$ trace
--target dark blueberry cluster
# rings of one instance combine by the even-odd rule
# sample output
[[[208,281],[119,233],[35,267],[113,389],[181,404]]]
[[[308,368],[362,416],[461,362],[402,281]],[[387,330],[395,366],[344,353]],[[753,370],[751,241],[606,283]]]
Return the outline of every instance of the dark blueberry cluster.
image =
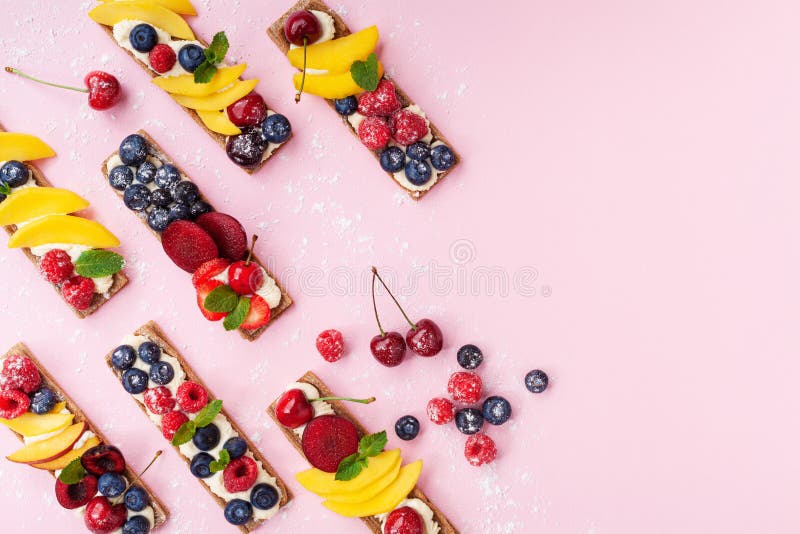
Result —
[[[285,142],[291,135],[291,125],[288,119],[280,114],[271,114],[258,126],[242,128],[242,133],[228,137],[226,145],[226,153],[231,160],[238,165],[247,168],[256,168],[262,161],[265,153],[270,143],[277,144]]]
[[[174,369],[168,362],[160,361],[162,351],[158,345],[147,340],[138,347],[138,351],[129,345],[120,345],[112,352],[111,359],[112,366],[123,374],[121,381],[125,390],[131,394],[140,394],[146,390],[150,381],[160,385],[165,385],[170,383],[174,377]],[[135,367],[133,367],[137,357],[145,363],[150,365],[149,373]]]
[[[425,184],[431,179],[434,169],[441,172],[446,171],[456,163],[456,156],[448,146],[441,144],[432,147],[427,143],[419,141],[407,146],[404,152],[399,146],[389,146],[381,152],[380,159],[381,166],[386,172],[396,173],[404,170],[406,178],[413,184],[420,186]]]

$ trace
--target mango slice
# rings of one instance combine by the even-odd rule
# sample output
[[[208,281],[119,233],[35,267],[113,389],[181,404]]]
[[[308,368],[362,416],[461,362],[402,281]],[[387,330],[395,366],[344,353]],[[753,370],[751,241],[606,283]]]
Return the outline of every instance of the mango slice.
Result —
[[[52,414],[58,413],[62,411],[66,406],[66,402],[64,401],[60,401],[62,402],[59,402],[53,407],[49,413]]]
[[[422,461],[418,460],[401,468],[399,475],[387,488],[375,497],[367,501],[359,503],[338,503],[327,500],[322,503],[328,509],[340,515],[347,517],[363,517],[390,512],[404,499],[415,486],[422,468]]]
[[[329,502],[346,503],[360,503],[368,501],[372,499],[385,490],[397,479],[401,468],[401,462],[399,457],[392,468],[379,478],[367,486],[359,490],[351,492],[338,494],[329,494],[324,496]]]
[[[171,94],[191,96],[206,96],[219,91],[230,85],[240,77],[248,65],[244,63],[227,67],[220,67],[209,83],[195,83],[193,74],[165,77],[154,77],[151,82]]]
[[[60,457],[69,452],[74,444],[83,433],[86,427],[85,421],[71,425],[60,433],[47,439],[29,444],[8,456],[7,459],[13,462],[30,464],[47,462]]]
[[[313,69],[326,70],[331,73],[349,72],[352,63],[357,60],[365,60],[375,49],[378,41],[379,35],[377,26],[371,26],[358,32],[347,36],[317,44],[313,44],[307,47],[307,67]],[[287,56],[291,64],[298,69],[303,69],[303,48],[290,49]]]
[[[349,71],[336,74],[307,74],[303,91],[312,94],[328,99],[339,99],[358,94],[364,91],[353,79]],[[294,83],[295,89],[299,90],[302,78],[302,73],[298,73],[294,75]],[[378,72],[379,78],[383,76],[384,70],[382,64],[378,61]]]
[[[184,19],[176,13],[159,4],[149,0],[119,0],[100,4],[89,12],[89,17],[96,22],[108,26],[112,26],[124,20],[141,20],[159,28],[179,39],[194,40],[195,37],[191,29]]]
[[[235,124],[231,122],[227,115],[226,111],[215,111],[197,110],[198,115],[206,126],[213,131],[225,135],[237,135],[241,133],[241,130]]]
[[[197,97],[178,95],[173,95],[173,99],[181,105],[188,108],[197,110],[216,111],[222,110],[238,100],[252,91],[258,83],[258,78],[252,80],[236,81],[229,89],[203,97]]]
[[[4,419],[0,418],[0,422],[15,432],[25,437],[32,437],[57,431],[67,427],[71,424],[74,417],[74,414],[47,414],[39,415],[32,412],[27,412],[13,419]]]
[[[28,134],[9,132],[0,132],[0,161],[16,160],[21,161],[28,161],[43,158],[53,157],[56,153],[52,148],[35,136]]]
[[[44,215],[59,214],[66,214],[81,210],[89,206],[89,202],[73,192],[65,189],[46,187],[33,187],[13,191],[0,205],[0,225],[9,225],[27,221]]]
[[[72,450],[62,456],[48,462],[33,464],[30,466],[40,469],[51,471],[65,468],[67,465],[75,459],[81,457],[84,452],[97,445],[100,443],[100,439],[94,435],[93,437],[89,438],[83,446],[77,449]]]
[[[9,248],[31,247],[47,244],[58,243],[84,245],[94,248],[110,248],[119,246],[120,242],[115,236],[102,225],[94,221],[69,215],[48,215],[30,222],[17,230],[9,240]]]
[[[152,0],[156,3],[178,14],[193,15],[191,16],[198,15],[194,7],[189,0]],[[104,3],[119,1],[120,0],[99,0]]]
[[[357,476],[353,479],[348,481],[335,481],[335,473],[329,473],[313,468],[297,473],[296,478],[304,488],[318,495],[325,497],[332,494],[342,494],[358,491],[372,484],[388,471],[392,469],[395,464],[399,465],[401,461],[400,450],[395,449],[388,451],[384,451],[374,457],[369,459],[367,467]]]

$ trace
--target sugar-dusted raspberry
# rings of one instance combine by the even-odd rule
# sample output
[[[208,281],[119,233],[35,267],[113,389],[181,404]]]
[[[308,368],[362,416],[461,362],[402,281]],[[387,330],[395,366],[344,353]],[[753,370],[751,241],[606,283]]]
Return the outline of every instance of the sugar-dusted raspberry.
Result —
[[[396,142],[401,145],[406,146],[410,145],[424,138],[428,133],[428,126],[424,117],[407,109],[403,109],[393,114],[390,118],[388,124],[391,132]]]
[[[470,404],[477,403],[481,397],[482,383],[480,377],[473,372],[461,371],[452,374],[448,382],[448,392],[455,401]]]
[[[163,415],[161,421],[162,426],[161,428],[163,436],[171,442],[175,434],[180,427],[190,419],[182,412],[176,411],[172,411]]]
[[[74,270],[74,266],[69,255],[63,249],[54,249],[47,252],[42,258],[39,265],[40,271],[47,281],[56,284],[61,283],[68,279],[72,276]]]
[[[89,308],[93,299],[95,287],[94,280],[80,276],[73,276],[64,282],[61,288],[62,296],[70,305],[79,310],[85,310]]]
[[[175,51],[169,45],[161,43],[163,44],[157,44],[150,52],[149,56],[151,67],[157,72],[162,74],[172,69],[176,62],[177,57]]]
[[[0,417],[7,419],[13,419],[25,413],[28,409],[30,401],[27,395],[18,389],[8,389],[4,391],[0,391]]]
[[[200,411],[208,402],[208,394],[204,387],[194,382],[186,381],[180,385],[176,393],[177,401],[181,409],[189,413],[195,413]]]
[[[340,331],[333,329],[329,329],[320,333],[316,340],[316,347],[322,357],[329,362],[334,362],[340,360],[344,352],[344,345],[342,333]]]
[[[493,440],[485,434],[480,433],[469,436],[466,441],[465,448],[465,456],[470,465],[476,466],[480,466],[487,463],[491,463],[496,458],[497,452],[496,446]]]
[[[148,409],[153,413],[158,415],[162,415],[172,411],[174,409],[176,402],[172,395],[170,390],[164,386],[159,386],[154,388],[150,388],[144,392],[143,396],[144,402]]]
[[[430,400],[427,406],[427,413],[430,420],[437,425],[443,425],[452,421],[454,417],[454,408],[452,403],[449,399],[443,398],[435,398]]]
[[[389,116],[401,107],[401,103],[397,95],[393,83],[387,79],[383,79],[374,91],[367,91],[358,96],[358,112],[365,116]]]
[[[225,489],[231,493],[246,491],[254,485],[258,474],[258,469],[254,460],[247,456],[243,456],[229,462],[224,470],[223,475],[223,481]]]
[[[18,389],[25,393],[31,393],[39,389],[41,382],[41,378],[39,372],[34,363],[31,359],[23,355],[14,354],[8,357],[3,363],[1,373],[3,380],[4,389]]]
[[[376,150],[381,149],[386,146],[391,136],[391,132],[386,120],[380,117],[367,117],[358,125],[358,134],[360,139],[365,146],[372,150]]]

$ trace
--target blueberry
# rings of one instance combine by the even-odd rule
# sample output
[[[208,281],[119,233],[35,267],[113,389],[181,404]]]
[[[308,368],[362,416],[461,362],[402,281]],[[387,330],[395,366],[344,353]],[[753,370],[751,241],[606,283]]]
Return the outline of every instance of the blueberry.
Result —
[[[153,163],[149,161],[144,161],[138,168],[136,172],[136,180],[141,183],[145,183],[145,184],[153,182],[157,171],[157,167]]]
[[[171,204],[173,200],[172,195],[169,190],[165,189],[156,189],[151,192],[151,203],[156,206],[161,207],[167,207]]]
[[[158,43],[158,35],[154,27],[148,24],[138,24],[130,31],[129,40],[132,47],[138,52],[147,53],[151,51]]]
[[[202,451],[208,451],[214,449],[219,444],[220,438],[220,433],[219,428],[214,424],[212,423],[204,427],[197,428],[192,440],[195,446]]]
[[[529,372],[525,377],[525,385],[528,390],[533,393],[541,393],[548,387],[549,381],[548,375],[544,372],[537,369]]]
[[[415,185],[424,185],[431,177],[431,167],[425,162],[412,160],[407,163],[405,167],[405,173],[408,180]]]
[[[136,211],[142,211],[149,207],[151,202],[151,197],[150,190],[144,184],[132,184],[126,188],[123,197],[125,205],[130,209]]]
[[[483,417],[480,410],[473,408],[467,408],[457,411],[455,417],[455,422],[458,429],[461,432],[468,435],[477,433],[481,428],[483,424]]]
[[[145,162],[148,152],[148,146],[147,142],[141,135],[135,134],[131,134],[122,141],[119,147],[119,154],[120,158],[125,165],[138,166]]]
[[[156,343],[149,341],[144,341],[138,348],[138,355],[145,363],[152,364],[160,360],[161,354],[161,349]]]
[[[483,355],[481,349],[472,344],[466,344],[459,349],[457,353],[457,361],[462,368],[472,370],[480,366],[483,360]]]
[[[57,402],[57,398],[54,392],[50,389],[46,387],[43,387],[31,395],[30,400],[30,411],[36,414],[45,414],[51,411]]]
[[[159,188],[171,190],[174,185],[181,180],[181,175],[179,170],[174,165],[168,164],[163,164],[157,171],[155,177],[155,183]]]
[[[172,221],[179,220],[188,220],[191,216],[190,207],[184,204],[175,204],[169,208],[169,215]]]
[[[434,168],[440,171],[444,171],[453,166],[456,160],[455,155],[449,147],[445,145],[436,145],[431,150],[431,162]]]
[[[190,470],[193,475],[198,478],[206,478],[212,475],[210,468],[210,463],[216,459],[206,452],[200,452],[193,457],[190,464]]]
[[[265,140],[272,143],[281,143],[287,140],[291,133],[291,127],[290,123],[286,117],[280,114],[274,114],[267,117],[262,124],[262,135]]]
[[[502,425],[509,419],[512,413],[512,409],[510,404],[505,398],[498,396],[490,396],[483,402],[482,412],[484,420],[493,425]]]
[[[129,488],[125,494],[124,499],[124,504],[129,510],[137,512],[143,510],[150,502],[148,494],[142,487],[134,485]]]
[[[266,483],[262,483],[254,486],[250,496],[250,501],[255,508],[263,510],[268,510],[276,506],[279,501],[279,494],[275,487]]]
[[[350,96],[342,99],[334,99],[334,106],[336,110],[340,115],[344,116],[348,116],[353,114],[357,110],[358,104],[358,99],[354,96]]]
[[[134,179],[134,174],[130,167],[124,165],[120,165],[113,168],[109,173],[109,182],[112,187],[118,190],[123,191],[129,186],[131,185]]]
[[[160,232],[164,231],[171,222],[173,222],[168,208],[156,206],[151,209],[147,216],[147,224],[155,231]]]
[[[407,441],[416,438],[420,429],[419,421],[414,416],[406,415],[397,420],[395,424],[395,432],[400,439]]]
[[[199,199],[199,193],[198,188],[192,181],[184,180],[174,185],[172,189],[172,194],[175,201],[179,203],[189,205]]]
[[[406,148],[406,153],[411,160],[420,161],[424,161],[430,157],[430,147],[427,143],[421,142],[415,142]]]
[[[151,364],[149,376],[154,383],[161,385],[165,385],[170,383],[174,377],[174,371],[173,366],[166,362],[161,361]]]
[[[149,534],[151,527],[149,520],[143,515],[136,515],[127,520],[123,525],[122,530],[122,534]]]
[[[13,188],[21,186],[28,182],[30,175],[28,168],[21,161],[12,160],[5,163],[0,170],[0,181]]]
[[[126,370],[132,367],[136,358],[136,353],[132,346],[128,345],[119,345],[112,353],[111,358],[111,362],[114,367],[119,370]]]
[[[178,55],[178,60],[181,66],[188,72],[194,72],[205,60],[205,52],[203,48],[195,44],[187,44],[180,49]]]
[[[380,164],[383,169],[388,172],[398,172],[405,166],[406,156],[402,149],[396,146],[391,146],[382,151],[380,158]]]
[[[193,219],[197,218],[200,215],[212,211],[212,207],[204,201],[199,200],[192,203],[190,207],[190,217]]]
[[[143,392],[147,389],[148,383],[148,375],[142,370],[135,367],[124,372],[122,379],[122,385],[127,392],[131,394],[138,394]]]
[[[97,483],[98,491],[103,495],[110,498],[117,497],[125,491],[126,485],[126,481],[122,475],[115,473],[107,472],[100,476]]]
[[[231,460],[238,458],[242,456],[246,453],[248,447],[246,442],[243,438],[236,436],[228,439],[223,446],[229,453]]]
[[[227,503],[224,512],[224,516],[228,522],[234,525],[242,525],[247,523],[252,516],[253,512],[251,504],[241,499],[233,499]]]
[[[264,139],[262,132],[255,128],[243,129],[242,134],[230,136],[226,144],[226,152],[230,160],[240,166],[247,168],[253,168],[261,163],[264,153],[267,147],[267,143]]]

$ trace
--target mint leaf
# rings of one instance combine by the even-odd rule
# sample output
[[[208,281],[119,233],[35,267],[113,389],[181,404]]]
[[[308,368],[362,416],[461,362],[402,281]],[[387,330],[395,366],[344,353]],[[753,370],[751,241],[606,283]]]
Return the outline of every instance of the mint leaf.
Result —
[[[213,289],[205,298],[203,305],[207,310],[212,312],[227,313],[233,311],[236,307],[239,299],[238,296],[230,286],[223,284]]]
[[[194,72],[194,81],[201,84],[208,83],[213,79],[214,75],[218,70],[216,66],[224,61],[225,56],[229,49],[229,42],[224,32],[218,32],[214,36],[210,45],[204,51],[205,58],[204,62],[199,65]]]
[[[240,297],[234,309],[223,319],[223,325],[226,331],[233,330],[239,328],[246,318],[250,309],[250,298],[246,297]]]
[[[222,408],[222,400],[217,399],[210,402],[198,412],[198,414],[194,421],[194,423],[198,428],[207,426],[212,423],[215,418],[220,412]]]
[[[218,69],[215,65],[205,61],[200,64],[194,72],[194,79],[195,83],[201,83],[203,84],[208,83],[212,80]]]
[[[354,479],[367,465],[366,461],[358,452],[344,458],[339,465],[334,480],[347,481]]]
[[[378,433],[372,434],[362,437],[359,443],[359,453],[366,457],[370,457],[375,456],[381,452],[385,447],[388,441],[386,430]]]
[[[196,425],[194,421],[190,420],[185,423],[178,429],[174,435],[171,443],[176,446],[184,444],[190,441],[194,437],[196,430]]]
[[[351,76],[357,85],[367,91],[374,91],[377,87],[379,82],[378,69],[378,61],[375,53],[371,53],[365,61],[358,60],[353,62],[350,69]]]
[[[210,462],[209,467],[211,472],[214,473],[224,470],[230,462],[230,455],[227,449],[223,449],[220,451],[219,458],[220,459]]]
[[[114,252],[106,250],[89,250],[81,253],[75,263],[75,269],[78,274],[84,277],[91,278],[95,278],[113,275],[118,272],[123,268],[125,261],[122,256]]]
[[[86,473],[81,463],[80,458],[76,458],[69,463],[61,472],[58,477],[61,482],[69,485],[78,483],[82,479],[83,479]]]
[[[388,441],[386,431],[383,431],[378,433],[367,435],[361,438],[359,442],[359,451],[346,457],[340,462],[335,475],[335,480],[347,481],[353,479],[364,469],[368,466],[368,458],[378,455],[385,447]]]
[[[11,194],[12,190],[11,186],[4,182],[0,181],[0,194],[5,195],[7,196]]]

